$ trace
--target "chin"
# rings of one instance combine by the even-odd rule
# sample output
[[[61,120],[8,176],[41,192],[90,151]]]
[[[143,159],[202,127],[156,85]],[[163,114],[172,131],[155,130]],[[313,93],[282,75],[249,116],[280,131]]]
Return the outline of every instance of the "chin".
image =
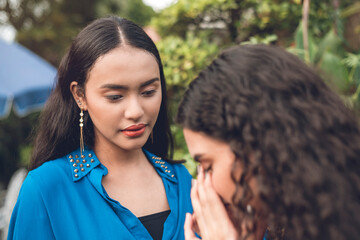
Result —
[[[117,144],[119,148],[121,148],[127,151],[132,151],[140,149],[144,146],[146,142],[142,141],[138,141],[138,142],[126,145],[122,144]]]

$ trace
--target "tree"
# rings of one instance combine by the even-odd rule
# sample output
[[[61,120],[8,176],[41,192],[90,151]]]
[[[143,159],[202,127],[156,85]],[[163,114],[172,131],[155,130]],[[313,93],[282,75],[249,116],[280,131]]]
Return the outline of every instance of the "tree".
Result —
[[[224,48],[235,44],[254,43],[276,44],[286,48],[304,59],[306,53],[308,53],[308,63],[316,68],[321,74],[326,75],[325,79],[330,79],[329,84],[340,93],[349,106],[355,106],[360,92],[360,58],[358,54],[346,52],[346,40],[343,34],[346,24],[345,13],[352,15],[359,5],[354,5],[352,0],[337,0],[309,1],[307,17],[308,23],[305,29],[309,35],[305,39],[308,43],[308,48],[304,47],[303,31],[301,27],[303,0],[200,0],[196,1],[188,0],[178,0],[176,3],[164,10],[157,16],[152,19],[151,24],[156,27],[164,39],[158,44],[164,64],[164,71],[166,76],[170,94],[172,114],[173,117],[184,90],[190,81],[194,79],[199,71],[206,66],[215,55]],[[176,144],[175,157],[188,159],[188,168],[193,174],[195,170],[195,163],[191,161],[184,142],[181,129],[177,125],[172,125],[172,130],[175,136]],[[192,42],[198,42],[197,46],[193,48]]]
[[[237,44],[241,42],[250,40],[251,37],[256,37],[265,38],[266,36],[275,34],[277,37],[276,44],[286,47],[291,43],[296,29],[302,16],[302,0],[207,0],[191,1],[193,0],[178,0],[175,4],[162,11],[159,15],[152,20],[152,24],[156,27],[162,36],[177,35],[181,37],[185,37],[187,31],[197,30],[195,31],[210,30],[215,34],[222,32],[224,36],[223,41],[224,44]],[[354,0],[344,0],[340,2],[338,8],[331,7],[334,0],[325,0],[323,1],[311,1],[309,8],[309,31],[312,31],[316,37],[324,36],[337,20],[338,16],[338,12],[352,4]]]
[[[155,13],[152,8],[146,5],[140,0],[75,0],[20,0],[16,1],[6,0],[0,0],[0,12],[4,13],[7,17],[5,22],[13,26],[17,32],[16,40],[31,50],[41,56],[55,66],[58,66],[61,59],[72,40],[81,29],[96,18],[111,15],[117,15],[128,18],[134,21],[140,25],[145,25]]]
[[[199,30],[208,29],[220,29],[226,32],[226,36],[225,43],[229,41],[234,43],[238,43],[244,40],[248,40],[251,36],[258,35],[263,36],[270,33],[279,32],[290,29],[298,24],[298,19],[301,15],[301,3],[298,1],[286,1],[266,0],[262,1],[250,0],[204,0],[200,1],[180,0],[177,3],[160,13],[158,17],[153,20],[153,24],[156,25],[163,35],[176,34],[183,37],[188,30],[193,29]],[[166,18],[169,21],[162,21]]]

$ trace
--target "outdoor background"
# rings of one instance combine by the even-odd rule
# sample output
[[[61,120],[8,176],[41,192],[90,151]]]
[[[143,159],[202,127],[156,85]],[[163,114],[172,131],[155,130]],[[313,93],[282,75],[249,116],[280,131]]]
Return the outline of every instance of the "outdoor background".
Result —
[[[299,56],[308,64],[314,67],[334,90],[338,92],[348,106],[359,112],[360,55],[360,1],[354,0],[229,0],[182,0],[174,1],[165,8],[153,8],[147,5],[141,0],[0,0],[0,37],[16,41],[34,52],[56,67],[75,36],[82,28],[96,18],[111,15],[118,15],[132,20],[149,31],[159,49],[163,63],[169,93],[171,117],[174,117],[179,101],[189,82],[196,77],[197,73],[214,59],[223,48],[239,44],[264,43],[278,45]],[[20,167],[28,167],[31,150],[31,131],[36,126],[39,113],[37,112],[21,118],[12,113],[6,118],[0,120],[0,190],[5,189],[12,174]],[[189,158],[180,127],[173,124],[172,128],[175,138],[175,159],[188,159],[186,166],[193,175],[195,163]],[[158,0],[147,0],[146,3],[159,2]]]

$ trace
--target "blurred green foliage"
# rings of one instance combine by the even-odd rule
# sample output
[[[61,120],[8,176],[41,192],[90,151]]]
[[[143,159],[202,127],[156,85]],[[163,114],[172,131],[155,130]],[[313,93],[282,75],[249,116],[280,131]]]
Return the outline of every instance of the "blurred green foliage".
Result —
[[[162,39],[157,45],[158,48],[161,55],[164,68],[164,72],[167,84],[168,96],[170,100],[169,105],[170,115],[174,117],[175,116],[177,107],[186,88],[190,81],[195,78],[200,71],[208,65],[217,54],[219,50],[218,45],[209,41],[208,34],[207,32],[203,32],[196,36],[194,32],[188,32],[184,38],[177,36],[170,35]],[[174,159],[187,159],[186,166],[192,174],[195,174],[195,170],[196,166],[195,162],[191,160],[190,155],[188,154],[186,145],[182,134],[182,130],[179,126],[172,124],[171,129],[174,136],[175,150]]]
[[[280,43],[285,45],[290,43],[301,18],[302,14],[302,0],[296,0],[201,0],[197,1],[189,0],[178,0],[175,4],[164,10],[156,17],[152,19],[152,24],[156,26],[161,35],[166,36],[175,34],[183,38],[190,29],[195,30],[225,28],[227,37],[222,40],[228,43],[238,43],[249,40],[250,37],[258,36],[263,38],[270,34],[276,34]],[[315,35],[321,37],[335,21],[338,10],[332,7],[334,0],[325,0],[321,1],[311,1],[310,12],[310,17],[311,24],[309,28]],[[353,3],[353,0],[342,0],[339,7],[343,8]]]
[[[232,0],[228,1],[222,0],[201,0],[197,1],[185,0],[178,0],[176,3],[161,12],[150,23],[157,28],[163,39],[158,45],[164,64],[164,69],[169,89],[173,116],[184,89],[191,80],[195,78],[197,73],[208,64],[208,60],[213,58],[223,49],[234,44],[254,44],[258,43],[279,45],[285,48],[304,59],[306,51],[303,46],[302,19],[302,0]],[[333,0],[325,0],[323,1],[311,1],[309,15],[308,35],[310,60],[309,64],[319,72],[331,87],[340,94],[348,106],[355,108],[359,107],[358,101],[360,75],[359,56],[360,48],[350,53],[348,49],[350,41],[360,41],[360,31],[356,34],[355,29],[346,28],[348,17],[355,14],[360,15],[359,6],[359,2],[348,0],[339,1]],[[175,157],[188,159],[187,166],[191,173],[194,174],[196,165],[190,158],[183,139],[182,132],[179,126],[173,125],[172,129],[175,136],[176,144]],[[346,39],[344,35],[345,30],[354,31],[355,39]],[[199,45],[194,50],[191,46],[196,41]],[[214,48],[210,47],[215,43]]]
[[[302,0],[179,0],[167,8],[157,13],[138,0],[19,0],[17,5],[6,7],[10,0],[0,0],[0,11],[7,14],[7,23],[13,25],[17,31],[17,40],[56,66],[77,32],[95,18],[108,15],[118,15],[129,18],[142,26],[150,25],[156,28],[162,39],[157,43],[162,59],[168,88],[170,115],[174,117],[182,95],[190,81],[217,56],[222,49],[237,44],[250,44],[259,43],[280,45],[304,60],[305,54],[309,55],[308,64],[314,67],[323,77],[341,96],[346,104],[356,110],[360,109],[359,99],[360,67],[360,0],[332,0],[310,1],[308,33],[309,50],[304,49],[302,27]],[[18,125],[31,126],[37,121],[32,117],[15,121],[11,115],[10,120],[0,121],[0,162],[1,170],[7,164],[14,165],[26,164],[32,146],[25,140],[30,130],[24,130]],[[172,123],[171,128],[175,138],[175,159],[187,159],[186,166],[194,176],[196,164],[189,156],[180,127]]]
[[[198,73],[207,65],[208,65],[217,54],[219,50],[218,46],[208,40],[206,33],[202,33],[201,36],[196,37],[193,32],[189,32],[184,39],[177,36],[168,36],[158,43],[157,46],[161,55],[164,68],[164,73],[166,78],[169,95],[171,102],[170,104],[175,104],[181,100],[181,97],[185,89],[191,80],[195,78]],[[196,53],[196,56],[193,54]]]
[[[20,43],[44,58],[57,67],[64,53],[70,45],[72,40],[81,29],[96,18],[111,15],[118,15],[132,20],[142,26],[145,26],[155,14],[154,10],[150,7],[146,5],[140,0],[75,0],[19,0],[15,1],[7,0],[0,0],[0,13],[8,17],[3,22],[11,25],[17,30],[16,40]],[[0,25],[2,19],[0,17]]]
[[[30,152],[25,154],[25,149],[31,148],[31,140],[29,136],[31,132],[33,127],[38,119],[39,113],[33,113],[23,118],[19,118],[12,111],[9,116],[5,119],[0,119],[0,184],[6,185],[8,182],[13,172],[18,168],[23,167],[27,167],[29,160],[30,156]]]

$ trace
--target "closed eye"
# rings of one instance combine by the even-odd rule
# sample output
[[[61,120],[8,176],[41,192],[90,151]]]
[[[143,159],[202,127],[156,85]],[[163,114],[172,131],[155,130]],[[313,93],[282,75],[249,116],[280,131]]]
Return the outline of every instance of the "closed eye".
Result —
[[[196,154],[194,157],[194,160],[200,164],[201,164],[201,165],[204,170],[205,175],[207,172],[212,171],[212,162],[203,157],[204,156],[200,154]]]
[[[150,97],[154,95],[156,91],[157,90],[147,90],[149,91],[145,91],[140,94],[145,97]]]
[[[111,101],[115,101],[120,100],[124,97],[121,95],[110,95],[105,97]]]
[[[212,170],[212,165],[209,165],[206,169],[204,166],[204,172],[205,174]]]

